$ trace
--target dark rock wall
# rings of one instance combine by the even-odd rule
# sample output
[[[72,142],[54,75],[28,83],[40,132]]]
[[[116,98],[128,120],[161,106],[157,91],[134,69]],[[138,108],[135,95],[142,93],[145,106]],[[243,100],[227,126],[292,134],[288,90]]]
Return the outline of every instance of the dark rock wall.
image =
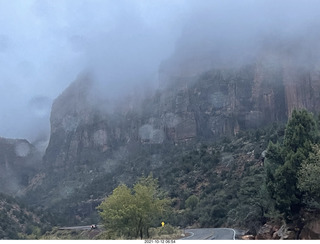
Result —
[[[19,192],[22,188],[26,187],[39,169],[39,167],[41,160],[40,154],[35,148],[35,147],[26,140],[22,139],[14,139],[0,138],[0,192],[14,195],[19,194]]]
[[[90,103],[90,91],[93,82],[87,77],[78,79],[59,97],[55,101],[52,108],[51,121],[51,136],[45,157],[45,162],[56,167],[66,167],[67,162],[85,163],[93,158],[99,160],[111,155],[121,147],[134,148],[134,145],[169,143],[173,144],[195,139],[203,139],[218,140],[226,136],[233,136],[241,130],[256,128],[278,121],[285,122],[294,108],[306,108],[316,113],[320,104],[320,75],[314,70],[302,72],[289,66],[281,65],[262,59],[261,62],[235,69],[212,69],[198,75],[176,78],[177,83],[172,83],[158,91],[154,96],[147,98],[139,104],[127,105],[127,109],[101,114],[97,108]]]

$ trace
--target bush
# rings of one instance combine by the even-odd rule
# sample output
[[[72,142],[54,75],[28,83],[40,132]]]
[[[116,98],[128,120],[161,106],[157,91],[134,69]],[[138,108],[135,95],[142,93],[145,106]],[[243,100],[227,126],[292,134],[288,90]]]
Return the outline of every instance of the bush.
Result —
[[[175,233],[175,229],[172,225],[168,224],[166,224],[162,227],[161,228],[159,232],[160,235],[164,235],[171,234]]]
[[[182,232],[179,228],[175,227],[174,227],[170,224],[165,224],[165,226],[163,227],[151,228],[149,234],[150,232],[150,238],[155,239],[176,239],[181,237]]]
[[[185,206],[186,208],[190,208],[193,211],[196,207],[199,201],[198,197],[197,197],[194,195],[190,196],[185,202]]]

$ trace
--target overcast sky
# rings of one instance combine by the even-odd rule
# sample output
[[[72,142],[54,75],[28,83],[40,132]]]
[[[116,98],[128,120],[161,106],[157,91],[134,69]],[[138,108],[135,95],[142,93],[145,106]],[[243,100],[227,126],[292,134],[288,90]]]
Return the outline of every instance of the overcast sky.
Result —
[[[149,80],[153,83],[160,63],[172,55],[182,32],[191,44],[202,38],[219,45],[227,42],[226,50],[235,47],[235,42],[248,44],[262,32],[271,31],[289,36],[304,32],[306,27],[318,23],[320,1],[314,0],[242,0],[215,0],[79,0],[0,0],[0,136],[14,138],[26,138],[32,141],[49,134],[49,120],[51,103],[82,71],[93,70],[104,88],[111,94],[120,94],[121,89],[129,89],[141,81]],[[179,52],[188,52],[182,48]],[[185,47],[190,50],[190,45]]]
[[[0,0],[0,137],[26,138],[32,141],[38,138],[38,132],[42,135],[48,133],[50,108],[53,99],[57,97],[82,71],[94,68],[96,72],[101,71],[110,90],[116,90],[140,75],[145,79],[156,74],[158,66],[162,59],[167,58],[173,50],[175,40],[179,33],[184,16],[188,11],[184,1],[163,0],[159,1],[147,0],[128,1],[122,0],[22,0]],[[129,76],[134,77],[128,81]]]

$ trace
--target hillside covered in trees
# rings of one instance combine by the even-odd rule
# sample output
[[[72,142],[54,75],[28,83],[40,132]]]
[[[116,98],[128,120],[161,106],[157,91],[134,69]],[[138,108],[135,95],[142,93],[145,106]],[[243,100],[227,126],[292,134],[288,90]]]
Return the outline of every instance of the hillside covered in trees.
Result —
[[[31,209],[22,202],[17,200],[10,196],[0,193],[0,239],[37,239],[41,237],[45,232],[51,228],[50,219],[51,219],[49,214],[44,214],[38,211]]]
[[[243,143],[222,142],[215,145],[203,145],[196,150],[191,151],[184,155],[176,165],[172,165],[166,170],[161,173],[154,173],[160,180],[161,189],[166,189],[173,208],[167,210],[167,214],[161,214],[164,220],[176,226],[220,227],[225,226],[230,226],[247,229],[249,234],[257,235],[261,226],[268,222],[277,222],[281,226],[293,226],[294,231],[288,230],[283,233],[276,233],[275,238],[309,238],[311,231],[306,225],[305,212],[316,213],[320,210],[318,189],[319,179],[315,177],[319,169],[317,161],[319,137],[318,120],[305,110],[298,111],[294,110],[291,118],[285,127],[273,127],[251,131],[237,138]],[[108,220],[114,218],[111,204],[115,201],[117,195],[121,190],[130,193],[126,189],[119,187],[110,197],[106,198],[105,203],[100,207],[109,215]],[[241,158],[235,161],[245,163],[242,165],[233,165],[231,161],[222,163],[229,149],[240,154],[231,154]],[[256,146],[253,150],[246,148],[249,152],[244,155],[242,149],[233,148],[237,145]],[[266,151],[260,152],[263,147],[263,142],[269,144]],[[157,225],[160,220],[154,223],[150,219],[149,224]],[[122,230],[126,224],[122,223],[118,230]],[[232,147],[226,150],[222,149],[228,145]],[[312,233],[312,238],[316,237],[318,233]],[[153,197],[155,193],[149,193],[149,197]],[[117,206],[123,206],[119,201]]]
[[[102,234],[99,238],[135,238],[139,236],[148,237],[147,228],[131,232],[122,232],[127,228],[131,229],[130,224],[137,225],[134,219],[141,214],[152,217],[141,225],[156,229],[162,221],[174,227],[232,227],[244,230],[249,234],[255,235],[259,238],[267,238],[259,232],[266,226],[273,226],[275,234],[269,235],[267,239],[278,238],[317,238],[318,234],[310,222],[315,222],[314,218],[320,210],[318,188],[319,184],[317,174],[319,170],[318,160],[319,148],[319,118],[304,110],[295,110],[287,124],[275,124],[262,128],[242,131],[232,138],[227,137],[217,142],[201,141],[174,146],[160,145],[143,147],[126,157],[122,162],[121,167],[116,168],[113,175],[106,173],[92,180],[90,184],[57,201],[45,210],[49,215],[25,226],[9,220],[35,219],[17,208],[11,200],[11,205],[2,209],[12,208],[17,210],[4,213],[12,215],[3,227],[4,238],[16,239],[23,238],[38,238],[53,226],[82,225],[96,223],[105,224],[109,234]],[[127,204],[142,204],[134,207],[125,215],[113,216],[110,210],[115,205],[121,213],[121,198]],[[42,192],[33,191],[21,199],[29,205],[32,199],[43,199]],[[159,208],[148,204],[159,198]],[[154,181],[148,178],[138,178],[152,174]],[[285,229],[284,233],[277,233],[280,228]],[[148,214],[147,208],[153,211]],[[149,198],[149,203],[143,203]],[[112,223],[107,222],[112,219]]]

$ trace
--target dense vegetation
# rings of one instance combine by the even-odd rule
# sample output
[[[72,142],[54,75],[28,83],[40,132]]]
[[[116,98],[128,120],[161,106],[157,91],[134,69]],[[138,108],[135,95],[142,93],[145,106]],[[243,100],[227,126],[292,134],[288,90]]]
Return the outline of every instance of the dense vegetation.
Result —
[[[108,173],[101,177],[96,178],[90,185],[77,190],[69,197],[53,206],[50,210],[54,212],[59,225],[75,225],[80,223],[73,217],[82,215],[84,220],[81,224],[89,224],[96,223],[100,221],[95,208],[102,201],[94,200],[103,196],[111,195],[113,190],[119,185],[126,184],[129,188],[133,188],[138,176],[152,174],[158,180],[160,188],[167,193],[172,200],[173,210],[162,216],[162,220],[174,226],[186,227],[190,226],[209,227],[236,226],[250,229],[254,233],[266,220],[266,215],[271,215],[273,210],[271,200],[267,196],[267,192],[264,184],[266,173],[263,164],[264,151],[268,145],[269,141],[275,142],[283,137],[284,131],[284,126],[275,124],[265,128],[238,133],[236,138],[226,138],[220,142],[195,142],[173,146],[169,145],[143,145],[136,153],[129,156],[113,174]]]
[[[175,211],[167,215],[164,221],[176,226],[184,227],[194,225],[202,227],[239,226],[250,227],[254,232],[265,220],[264,214],[270,211],[270,204],[265,196],[266,190],[262,183],[265,179],[266,174],[263,164],[262,152],[266,149],[270,140],[275,142],[284,134],[284,127],[275,124],[267,128],[243,132],[231,140],[227,138],[218,143],[202,142],[173,146],[164,145],[160,146],[146,145],[135,154],[130,156],[128,160],[121,163],[122,167],[113,175],[109,173],[97,178],[88,186],[78,190],[68,198],[55,205],[50,209],[54,212],[59,225],[73,225],[77,223],[73,216],[79,215],[88,216],[86,224],[90,224],[99,221],[95,208],[99,203],[89,200],[108,195],[120,184],[124,183],[131,187],[140,175],[153,173],[154,178],[158,179],[160,188],[167,192],[172,201]]]
[[[319,208],[319,180],[317,176],[320,167],[318,161],[320,153],[317,143],[319,141],[317,125],[319,121],[306,111],[293,111],[292,117],[286,126],[273,125],[262,129],[241,132],[234,140],[226,139],[219,143],[208,143],[200,142],[195,145],[186,145],[182,148],[176,147],[174,152],[167,151],[167,157],[162,157],[161,170],[151,170],[152,159],[146,154],[138,159],[144,157],[146,161],[143,165],[145,174],[150,170],[159,181],[161,188],[167,192],[172,201],[173,210],[168,214],[163,216],[164,220],[175,226],[184,227],[188,226],[211,227],[233,226],[248,229],[253,235],[268,220],[276,219],[288,221],[299,218],[299,210],[305,207]],[[131,161],[133,168],[140,169],[135,161]]]
[[[308,158],[303,161],[300,169],[298,173],[298,183],[297,188],[302,192],[304,201],[307,206],[313,207],[313,206],[320,209],[320,184],[319,180],[320,170],[320,148],[319,144],[312,146],[312,150],[309,154]]]
[[[36,212],[31,210],[20,201],[17,200],[10,196],[0,193],[0,239],[37,239],[47,231],[51,228],[47,220],[47,216]]]
[[[292,219],[298,215],[302,207],[316,207],[318,204],[312,206],[306,202],[311,199],[318,200],[319,178],[315,175],[319,167],[318,155],[319,153],[319,134],[316,121],[311,113],[309,113],[305,110],[298,111],[294,110],[285,130],[285,135],[283,141],[275,144],[270,143],[267,154],[268,163],[267,172],[267,187],[271,196],[275,201],[275,207],[284,217],[287,221]],[[317,201],[312,202],[317,203]]]
[[[89,185],[75,189],[73,193],[54,203],[47,211],[54,215],[52,225],[77,225],[104,222],[110,232],[103,234],[104,238],[128,237],[133,238],[141,237],[146,238],[163,220],[168,226],[185,227],[236,227],[245,229],[254,234],[269,219],[281,219],[288,221],[298,218],[300,209],[307,208],[319,208],[319,167],[320,152],[318,127],[320,122],[309,111],[294,111],[287,125],[275,123],[267,127],[254,130],[240,131],[235,137],[225,138],[219,142],[203,141],[192,141],[175,145],[163,144],[159,145],[143,144],[134,152],[123,159],[113,173],[106,173],[95,178]],[[114,216],[110,216],[111,212],[104,210],[118,207],[118,201],[122,201],[128,211],[124,211],[131,222]],[[1,237],[13,239],[23,237],[18,229],[13,235],[6,227],[1,227],[7,236]],[[165,205],[151,205],[166,198],[165,203],[170,202],[170,208],[163,212],[159,211]],[[40,225],[32,224],[29,230],[23,229],[21,233],[33,234]],[[153,179],[143,177],[139,180],[140,176],[153,174]],[[129,216],[136,212],[134,219]],[[100,205],[99,211],[95,208]],[[122,227],[127,223],[126,229]],[[112,218],[112,223],[108,222]]]

